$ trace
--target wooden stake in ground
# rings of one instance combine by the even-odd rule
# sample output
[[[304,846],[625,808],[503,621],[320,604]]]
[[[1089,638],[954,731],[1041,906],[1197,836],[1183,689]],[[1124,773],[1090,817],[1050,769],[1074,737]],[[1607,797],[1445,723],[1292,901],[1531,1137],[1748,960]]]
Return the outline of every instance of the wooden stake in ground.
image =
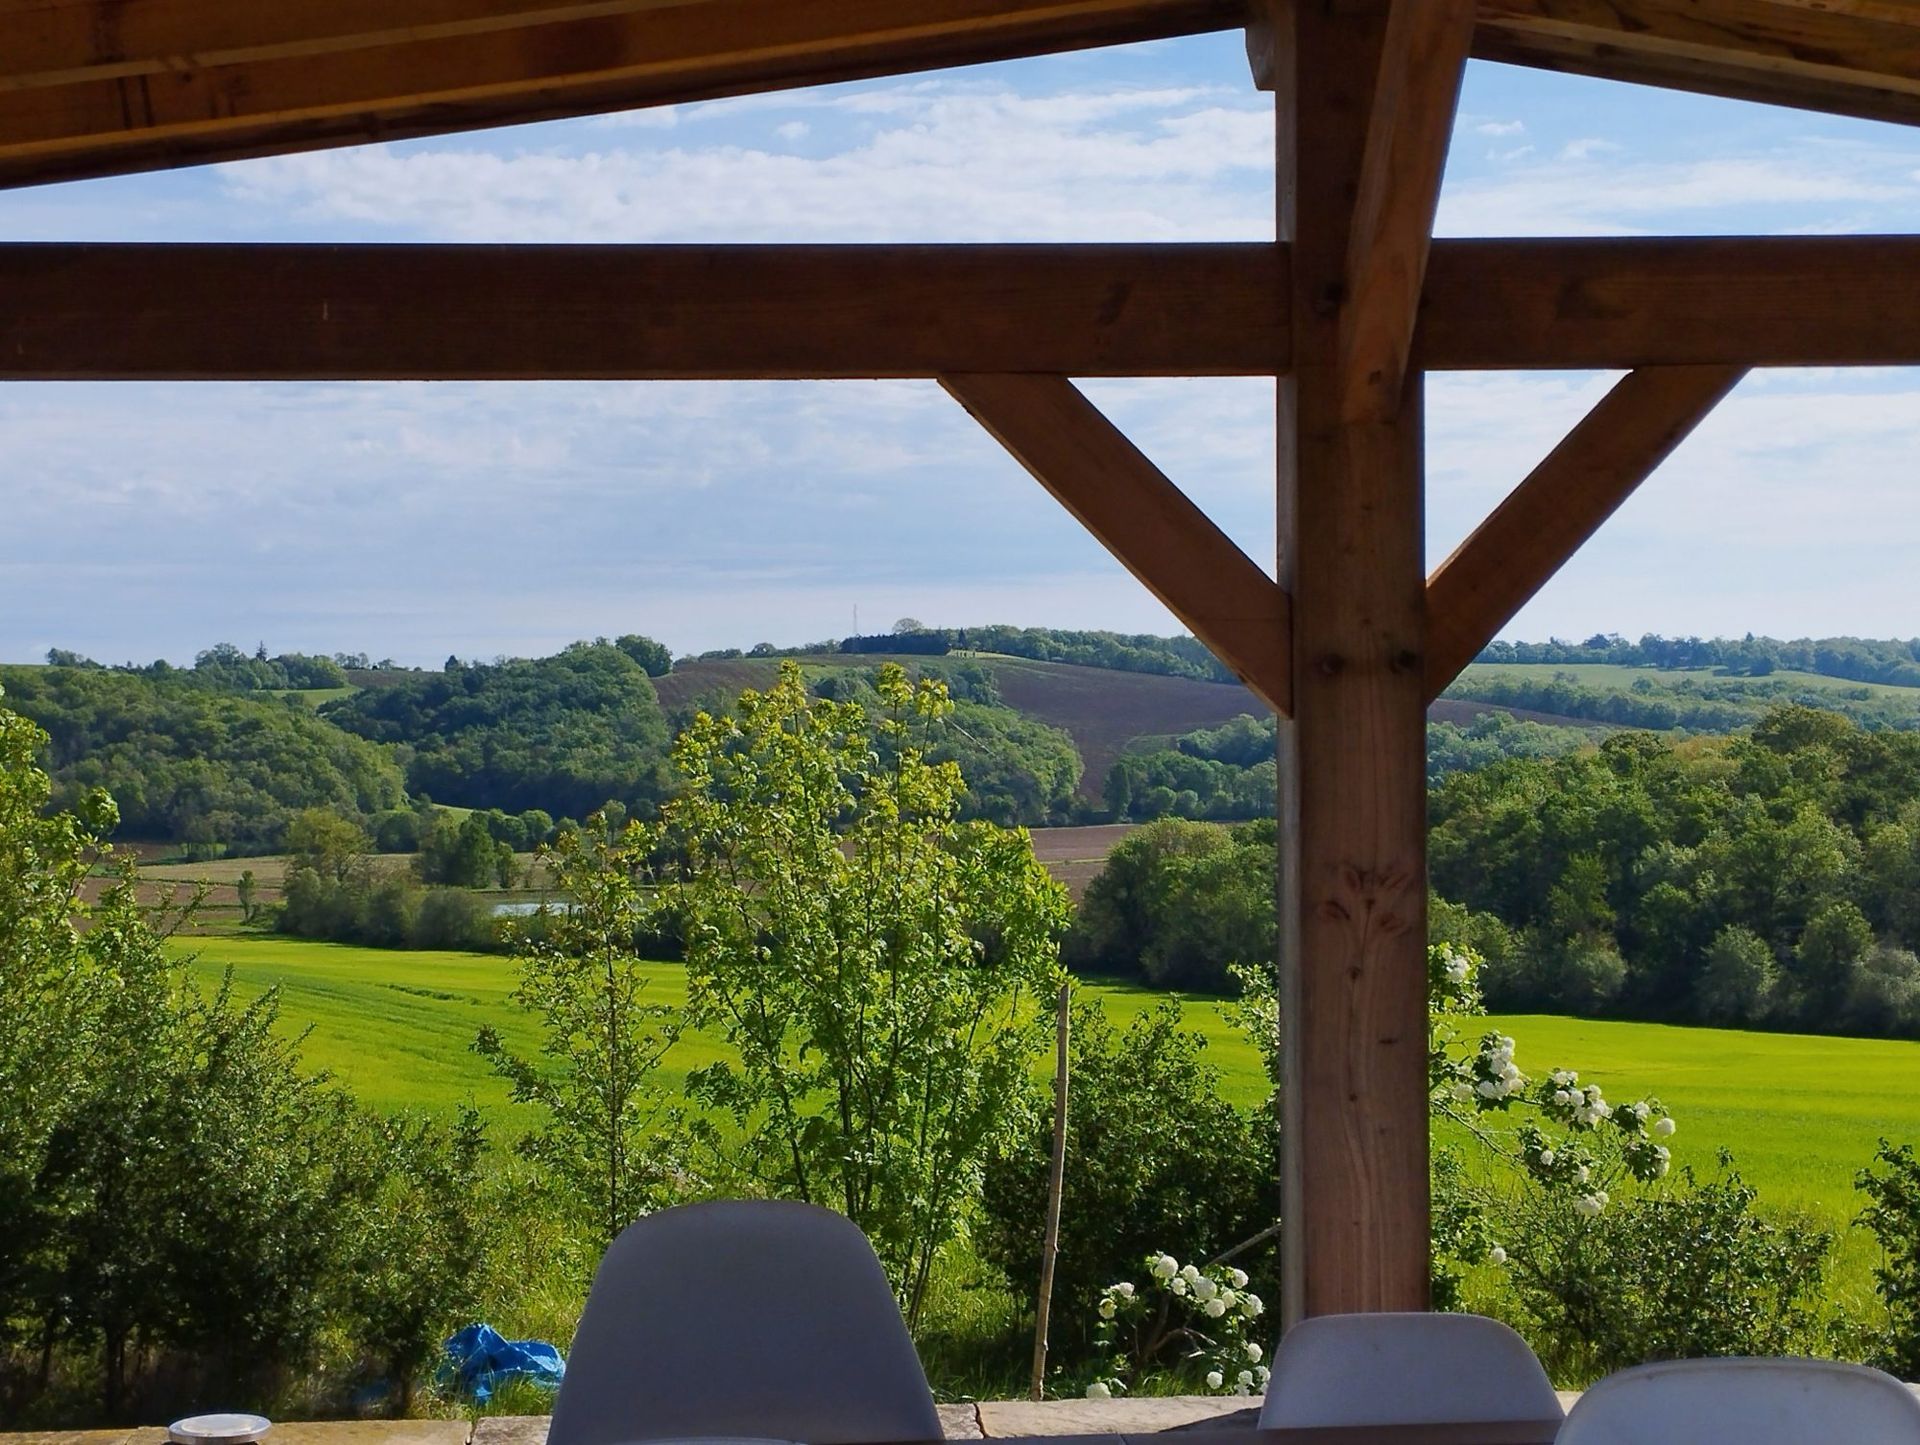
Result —
[[[1070,984],[1063,981],[1058,992],[1052,1154],[1036,1316],[1036,1328],[1030,1396],[1034,1400],[1043,1400],[1051,1297],[1059,1237],[1064,1181],[1069,1073]]]

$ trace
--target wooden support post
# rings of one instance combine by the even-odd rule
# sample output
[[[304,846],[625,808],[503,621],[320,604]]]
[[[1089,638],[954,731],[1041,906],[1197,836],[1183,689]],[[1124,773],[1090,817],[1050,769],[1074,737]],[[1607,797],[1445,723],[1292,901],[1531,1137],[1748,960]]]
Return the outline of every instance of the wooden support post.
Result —
[[[1268,705],[1283,716],[1290,708],[1288,597],[1178,487],[1063,376],[1010,373],[940,376],[941,383],[1054,497]]]
[[[1349,243],[1345,301],[1341,325],[1343,416],[1350,421],[1392,417],[1403,388],[1459,89],[1474,28],[1475,0],[1393,0],[1385,33]]]
[[[1387,14],[1384,0],[1263,0],[1270,8],[1278,129],[1278,237],[1293,244],[1294,373],[1278,383],[1279,582],[1293,594],[1293,720],[1280,726],[1280,973],[1284,1059],[1283,1212],[1284,1321],[1332,1312],[1424,1309],[1428,1300],[1428,1136],[1426,1062],[1423,482],[1420,378],[1411,377],[1384,418],[1345,419],[1339,360],[1351,217]]]
[[[1428,699],[1436,697],[1660,464],[1745,374],[1736,366],[1683,366],[1640,369],[1625,376],[1434,573],[1427,586],[1429,629],[1426,687]]]

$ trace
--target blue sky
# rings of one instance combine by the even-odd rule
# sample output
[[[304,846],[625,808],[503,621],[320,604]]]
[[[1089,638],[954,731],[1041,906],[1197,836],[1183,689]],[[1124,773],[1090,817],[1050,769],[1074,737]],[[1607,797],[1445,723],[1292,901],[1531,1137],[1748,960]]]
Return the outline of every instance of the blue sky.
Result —
[[[544,652],[575,637],[642,630],[681,650],[807,641],[898,618],[1174,631],[1167,614],[931,383],[351,385],[0,385],[7,524],[0,534],[0,659],[28,660],[59,644],[110,660],[186,657],[216,639],[302,650],[364,650],[409,661]],[[1224,35],[581,121],[0,194],[0,237],[17,240],[746,241],[1258,240],[1272,237],[1270,99],[1252,91],[1238,36]],[[1524,637],[1619,632],[1920,635],[1920,374],[1891,371],[1768,372],[1750,377],[1510,629]],[[1920,133],[1477,63],[1470,68],[1440,210],[1443,235],[1920,231]],[[1274,549],[1271,383],[1250,379],[1088,383],[1088,392],[1263,566]],[[1438,376],[1429,383],[1429,560],[1436,563],[1608,387],[1611,375]]]

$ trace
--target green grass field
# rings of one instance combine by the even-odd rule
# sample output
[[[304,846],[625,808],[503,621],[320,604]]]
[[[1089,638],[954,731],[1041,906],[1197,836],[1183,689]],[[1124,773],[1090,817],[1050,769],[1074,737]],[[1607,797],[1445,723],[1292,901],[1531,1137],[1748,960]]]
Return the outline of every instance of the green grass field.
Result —
[[[1534,1072],[1565,1065],[1604,1083],[1615,1100],[1655,1093],[1671,1107],[1680,1125],[1673,1141],[1677,1161],[1711,1169],[1718,1147],[1731,1148],[1748,1180],[1774,1205],[1817,1209],[1838,1224],[1853,1213],[1852,1179],[1881,1136],[1920,1142],[1920,1043],[1846,1039],[1511,1015],[1488,1021],[1518,1040],[1520,1064]],[[281,987],[283,1020],[289,1029],[310,1028],[304,1051],[312,1064],[332,1071],[366,1103],[381,1110],[448,1110],[469,1099],[495,1114],[504,1133],[519,1123],[503,1087],[467,1049],[480,1025],[491,1022],[522,1048],[532,1049],[535,1035],[508,1000],[514,976],[510,959],[468,954],[387,951],[246,935],[193,940],[200,974],[211,981],[230,965],[243,992]],[[1247,1104],[1265,1092],[1255,1053],[1212,1002],[1195,1002],[1188,1009],[1188,1025],[1205,1033],[1228,1095]],[[1084,985],[1119,1017],[1150,1006],[1158,995],[1129,986]],[[716,1057],[714,1041],[696,1035],[683,1041],[667,1063],[674,1076]],[[683,976],[677,966],[661,964],[654,984],[661,1002],[684,999]]]

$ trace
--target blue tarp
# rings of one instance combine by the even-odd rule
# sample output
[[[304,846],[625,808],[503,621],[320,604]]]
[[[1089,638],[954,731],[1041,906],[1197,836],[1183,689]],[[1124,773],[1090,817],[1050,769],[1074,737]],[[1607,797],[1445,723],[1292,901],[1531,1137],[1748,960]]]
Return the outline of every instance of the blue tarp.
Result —
[[[548,1388],[558,1387],[565,1373],[565,1362],[557,1348],[548,1342],[530,1340],[508,1341],[489,1325],[475,1324],[456,1333],[444,1343],[447,1357],[441,1376],[478,1403],[486,1404],[497,1385],[523,1379]]]

